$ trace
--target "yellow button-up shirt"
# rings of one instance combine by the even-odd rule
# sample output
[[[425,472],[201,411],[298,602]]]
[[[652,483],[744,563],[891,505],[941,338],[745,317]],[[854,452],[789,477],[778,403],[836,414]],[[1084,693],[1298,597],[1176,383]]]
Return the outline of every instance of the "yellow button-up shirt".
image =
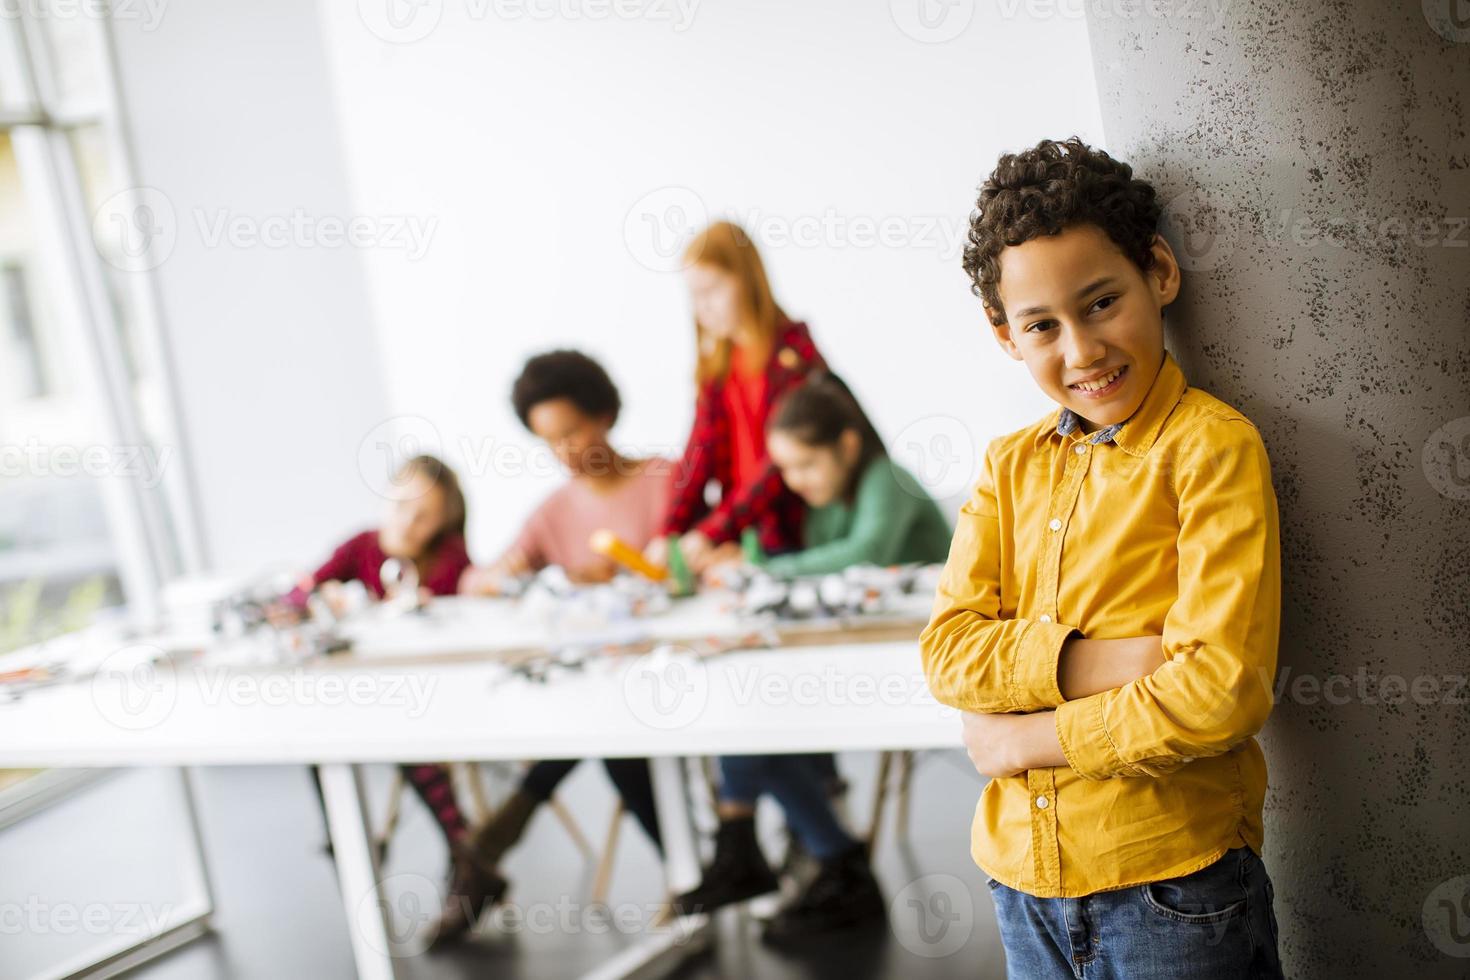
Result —
[[[1261,852],[1266,769],[1256,735],[1272,707],[1280,612],[1279,519],[1266,452],[1256,427],[1238,411],[1188,384],[1173,357],[1167,353],[1144,402],[1120,428],[1087,435],[1067,425],[1064,411],[990,443],[974,494],[962,509],[931,619],[920,640],[925,671],[937,700],[965,711],[993,713],[1055,710],[1055,728],[1069,764],[990,780],[977,805],[972,828],[972,856],[983,871],[1008,886],[1039,897],[1075,897],[1191,873],[1239,845]],[[1103,693],[1066,702],[1058,687],[1058,653],[1074,631],[1096,640],[1161,634],[1166,662],[1151,675]]]

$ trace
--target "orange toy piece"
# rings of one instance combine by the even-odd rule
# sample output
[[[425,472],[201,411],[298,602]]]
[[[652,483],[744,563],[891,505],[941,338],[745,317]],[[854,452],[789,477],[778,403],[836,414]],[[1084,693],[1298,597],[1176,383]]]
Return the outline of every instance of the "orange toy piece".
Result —
[[[668,571],[654,565],[646,559],[644,555],[616,536],[612,531],[604,529],[593,533],[589,542],[591,548],[597,553],[655,582],[663,582],[668,576]]]

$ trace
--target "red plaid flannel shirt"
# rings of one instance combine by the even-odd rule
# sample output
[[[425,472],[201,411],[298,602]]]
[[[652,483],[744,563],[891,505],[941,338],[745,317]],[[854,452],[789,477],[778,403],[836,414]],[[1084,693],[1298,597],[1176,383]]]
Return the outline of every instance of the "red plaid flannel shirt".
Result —
[[[682,534],[695,529],[717,545],[736,539],[746,527],[756,527],[763,550],[772,554],[801,548],[805,508],[802,501],[784,485],[778,469],[766,459],[759,476],[740,487],[732,487],[733,472],[731,423],[724,405],[722,380],[704,383],[699,390],[693,427],[686,449],[675,474],[662,534]],[[810,372],[826,368],[805,323],[790,323],[779,329],[772,355],[767,364],[765,397],[760,409],[763,426],[773,407],[785,393],[800,384]],[[706,504],[705,488],[712,479],[721,487],[720,503],[712,509]]]

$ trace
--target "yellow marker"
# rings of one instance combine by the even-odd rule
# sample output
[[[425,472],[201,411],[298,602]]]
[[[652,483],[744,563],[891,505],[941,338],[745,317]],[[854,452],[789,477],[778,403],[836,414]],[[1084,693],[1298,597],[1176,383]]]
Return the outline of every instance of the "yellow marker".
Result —
[[[592,533],[589,544],[593,551],[655,582],[662,582],[668,577],[667,570],[653,565],[642,554],[620,539],[610,530],[603,529]]]

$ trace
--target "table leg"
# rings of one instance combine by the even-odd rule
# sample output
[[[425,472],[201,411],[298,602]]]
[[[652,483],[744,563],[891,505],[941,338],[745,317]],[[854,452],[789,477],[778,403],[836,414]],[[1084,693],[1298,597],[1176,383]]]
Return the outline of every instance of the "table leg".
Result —
[[[663,846],[666,881],[670,892],[676,894],[693,888],[700,883],[701,871],[697,841],[691,817],[685,774],[685,759],[665,756],[650,759],[651,777]]]
[[[362,772],[358,764],[328,763],[320,766],[321,781],[341,893],[359,980],[393,980],[394,968],[390,951],[386,901],[379,890],[379,871],[364,799]]]
[[[677,757],[656,757],[650,760],[652,782],[662,841],[667,886],[672,895],[687,890],[699,883],[701,872],[697,842],[690,811],[684,772],[684,760]],[[667,975],[688,958],[707,947],[712,933],[708,915],[684,916],[656,926],[653,933],[605,962],[595,970],[583,976],[581,980],[649,980]]]

